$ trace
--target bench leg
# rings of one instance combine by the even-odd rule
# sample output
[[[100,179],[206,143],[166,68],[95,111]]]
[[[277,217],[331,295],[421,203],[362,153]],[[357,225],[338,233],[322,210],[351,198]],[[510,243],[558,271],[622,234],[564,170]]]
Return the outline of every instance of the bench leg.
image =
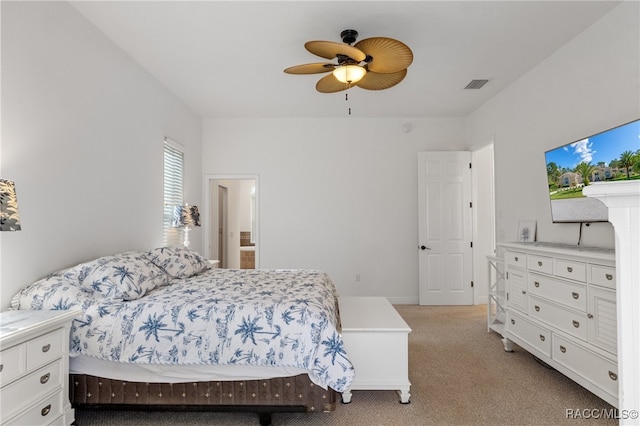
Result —
[[[410,394],[409,389],[410,391],[410,386],[405,386],[407,387],[402,387],[398,392],[400,396],[400,402],[403,404],[408,404],[410,401]]]
[[[345,404],[347,404],[351,402],[352,393],[350,389],[346,389],[342,394],[342,402]]]

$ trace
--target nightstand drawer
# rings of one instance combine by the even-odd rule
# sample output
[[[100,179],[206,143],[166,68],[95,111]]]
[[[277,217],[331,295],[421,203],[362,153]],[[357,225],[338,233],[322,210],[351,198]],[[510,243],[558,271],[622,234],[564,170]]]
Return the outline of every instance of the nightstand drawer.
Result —
[[[46,334],[31,340],[26,343],[27,347],[27,371],[31,370],[61,357],[63,351],[62,342],[63,342],[63,329],[59,329]],[[68,336],[64,340],[64,341],[68,341]]]
[[[25,344],[20,344],[4,350],[0,354],[0,386],[2,386],[9,383],[26,372],[26,364],[24,361]]]
[[[26,406],[31,404],[49,393],[62,388],[61,363],[61,359],[54,362],[38,370],[3,388],[0,399],[0,404],[2,407],[1,421],[3,424],[5,420],[17,413]]]
[[[11,423],[17,425],[26,425],[35,426],[56,424],[56,419],[58,424],[61,424],[63,409],[62,405],[63,398],[61,389],[53,395],[39,402],[31,409],[27,412],[13,420]]]

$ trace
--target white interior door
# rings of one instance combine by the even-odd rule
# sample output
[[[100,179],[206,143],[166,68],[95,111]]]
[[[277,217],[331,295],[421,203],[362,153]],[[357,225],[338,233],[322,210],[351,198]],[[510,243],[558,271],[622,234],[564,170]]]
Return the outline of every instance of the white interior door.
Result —
[[[419,189],[419,300],[421,305],[473,305],[472,260],[472,231],[471,152],[448,151],[446,152],[420,152],[418,160]]]

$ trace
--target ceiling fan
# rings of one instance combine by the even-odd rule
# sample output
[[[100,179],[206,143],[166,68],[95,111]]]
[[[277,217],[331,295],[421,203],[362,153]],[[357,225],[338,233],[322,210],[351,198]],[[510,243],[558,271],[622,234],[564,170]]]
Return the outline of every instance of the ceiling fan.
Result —
[[[310,52],[318,56],[328,59],[335,59],[337,63],[323,62],[304,64],[286,68],[284,72],[290,74],[315,74],[331,72],[331,74],[320,79],[316,85],[316,90],[322,93],[333,93],[348,89],[354,86],[369,90],[383,90],[394,86],[401,82],[406,76],[408,66],[413,62],[413,54],[410,48],[400,41],[385,37],[374,37],[361,40],[354,45],[350,45],[356,41],[358,34],[356,30],[348,29],[343,31],[340,35],[344,43],[325,41],[310,41],[305,44],[305,48]]]

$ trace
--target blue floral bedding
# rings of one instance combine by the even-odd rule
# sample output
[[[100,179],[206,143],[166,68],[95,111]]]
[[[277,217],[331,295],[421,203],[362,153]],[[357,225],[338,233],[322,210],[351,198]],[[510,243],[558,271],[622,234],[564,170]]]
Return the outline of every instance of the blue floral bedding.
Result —
[[[85,355],[109,361],[142,364],[224,364],[293,367],[305,369],[314,382],[342,393],[354,377],[354,369],[346,354],[338,328],[337,295],[333,283],[325,273],[312,270],[243,270],[209,269],[207,261],[185,247],[155,249],[150,252],[130,252],[98,259],[54,274],[22,289],[12,300],[12,309],[82,309],[84,315],[73,322],[71,335],[70,356]]]

